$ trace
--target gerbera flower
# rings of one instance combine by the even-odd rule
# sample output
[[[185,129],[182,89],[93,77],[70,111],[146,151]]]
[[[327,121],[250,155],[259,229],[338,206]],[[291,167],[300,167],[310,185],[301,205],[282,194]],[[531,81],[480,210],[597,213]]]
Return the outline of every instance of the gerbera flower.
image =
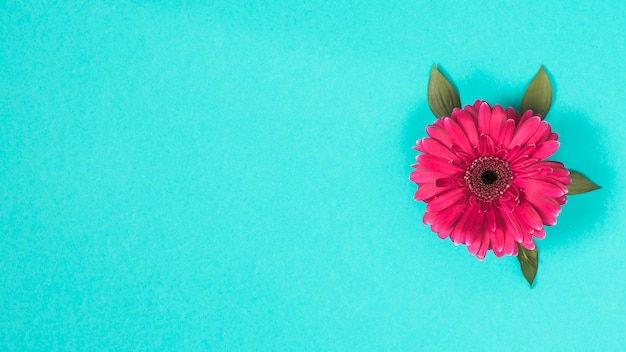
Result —
[[[418,141],[415,149],[421,152],[409,178],[419,186],[414,199],[427,203],[423,221],[442,239],[449,237],[456,244],[465,244],[471,254],[482,260],[491,249],[497,257],[518,254],[518,244],[529,250],[535,249],[534,238],[543,239],[546,235],[544,227],[556,224],[556,218],[566,201],[567,185],[571,183],[569,171],[559,162],[544,160],[556,152],[559,146],[557,134],[552,132],[550,125],[529,109],[521,115],[513,109],[496,105],[492,108],[485,102],[477,100],[473,106],[466,105],[464,109],[455,108],[450,116],[440,118],[426,129],[428,136]]]

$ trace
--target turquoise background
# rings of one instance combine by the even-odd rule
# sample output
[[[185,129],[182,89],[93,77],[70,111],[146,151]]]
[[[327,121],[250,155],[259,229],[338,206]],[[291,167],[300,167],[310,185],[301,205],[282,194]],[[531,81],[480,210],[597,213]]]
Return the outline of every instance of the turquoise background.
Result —
[[[464,2],[262,1],[134,1],[96,1],[0,2],[0,347],[7,351],[107,351],[406,350],[443,351],[612,351],[625,347],[626,301],[624,182],[626,178],[625,2],[513,1]],[[416,152],[411,148],[433,118],[425,102],[428,77],[434,62],[457,85],[463,104],[479,99],[517,107],[531,78],[544,63],[554,83],[555,99],[548,119],[560,136],[561,148],[555,157],[604,186],[600,191],[570,198],[558,221],[540,245],[540,268],[534,288],[528,288],[515,258],[475,260],[465,248],[439,239],[420,221],[425,207],[412,199],[416,187],[408,178]]]

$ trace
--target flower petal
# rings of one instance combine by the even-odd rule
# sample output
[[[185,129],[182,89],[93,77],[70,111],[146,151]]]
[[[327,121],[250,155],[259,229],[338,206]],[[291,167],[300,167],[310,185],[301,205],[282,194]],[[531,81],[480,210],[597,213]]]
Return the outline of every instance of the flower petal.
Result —
[[[495,208],[495,209],[499,210],[498,211],[506,229],[506,236],[512,237],[514,241],[520,243],[523,239],[523,235],[519,225],[516,219],[512,215],[504,206]],[[505,248],[506,246],[506,237],[505,239]]]
[[[531,239],[527,242],[521,242],[520,245],[526,249],[530,250],[534,250],[536,246],[535,242]]]
[[[529,138],[528,143],[538,144],[547,140],[548,140],[551,134],[551,128],[549,124],[544,121],[541,121],[535,133]]]
[[[437,141],[443,145],[449,148],[453,143],[453,141],[446,130],[442,127],[434,125],[429,125],[426,129],[427,134],[433,139]],[[441,120],[443,119],[438,119]]]
[[[461,176],[457,176],[456,178],[445,178],[437,179],[434,184],[437,187],[453,187],[464,186],[464,181],[461,174]]]
[[[542,229],[543,222],[541,218],[537,212],[534,207],[533,207],[526,201],[522,201],[516,209],[515,214],[519,220],[520,224],[524,223],[534,230],[538,230]]]
[[[468,206],[466,203],[465,210],[454,226],[451,232],[450,237],[453,243],[457,244],[465,243],[467,238],[468,232],[468,224],[472,219],[476,217],[476,211],[475,206]]]
[[[432,199],[427,205],[426,210],[429,211],[440,211],[449,207],[456,203],[461,202],[466,191],[464,188],[457,188],[451,189],[445,192],[440,194]]]
[[[486,252],[491,248],[491,236],[484,235],[483,238],[481,245],[476,255],[479,260],[483,260],[486,256]]]
[[[541,160],[545,159],[549,157],[555,153],[558,149],[560,145],[559,141],[553,140],[550,140],[543,142],[537,146],[531,157]]]
[[[513,232],[512,234],[508,228],[505,230],[504,241],[504,247],[503,252],[507,255],[516,255],[518,249],[514,237]]]
[[[443,232],[448,235],[451,233],[453,226],[457,221],[462,214],[466,207],[464,204],[455,204],[437,213],[436,219],[437,220],[433,222],[432,227],[433,231],[438,232]]]
[[[494,251],[502,252],[504,248],[505,243],[504,234],[504,230],[500,224],[491,234],[491,241]]]
[[[457,160],[458,158],[449,148],[443,145],[435,139],[429,138],[424,138],[418,142],[418,146],[420,151],[438,156],[446,160]]]
[[[540,229],[542,230],[538,230],[533,233],[533,236],[539,239],[544,239],[546,235],[545,228]]]
[[[515,127],[515,121],[511,119],[509,119],[504,122],[500,136],[499,145],[505,146],[509,146],[511,142],[514,133]]]
[[[419,165],[415,165],[416,169],[410,174],[410,180],[418,184],[429,183],[434,183],[438,179],[442,178],[449,177],[449,175],[439,172],[424,168]]]
[[[473,146],[478,144],[478,136],[479,136],[476,124],[476,120],[468,112],[462,111],[457,115],[457,119],[458,123],[462,128],[465,133],[470,144]]]
[[[551,226],[556,224],[556,217],[561,212],[561,208],[557,201],[553,198],[541,196],[535,193],[530,192],[526,194],[526,198],[529,203],[534,207],[541,218],[542,223],[545,225]]]
[[[506,119],[506,115],[503,108],[499,105],[495,105],[491,112],[491,119],[490,123],[489,134],[494,141],[496,145],[500,143],[500,136]]]
[[[493,140],[490,136],[485,134],[481,134],[479,141],[478,147],[478,151],[480,155],[484,155],[491,156],[495,154],[495,148]]]
[[[486,102],[482,102],[478,109],[478,119],[477,117],[478,125],[478,129],[479,133],[488,134],[490,133],[491,117],[491,107]]]
[[[539,195],[550,197],[558,197],[564,195],[566,192],[566,188],[561,185],[558,185],[552,182],[529,177],[530,178],[521,178],[517,177],[514,182],[526,193],[535,193]]]
[[[463,173],[466,171],[454,165],[448,161],[438,157],[431,154],[422,154],[418,156],[417,161],[422,167],[432,170],[436,172],[440,172],[449,175],[454,175],[459,173]]]
[[[528,140],[535,132],[540,124],[541,120],[538,116],[533,116],[523,121],[522,121],[515,131],[513,138],[508,147],[519,145],[524,145]]]
[[[426,183],[418,186],[418,189],[415,194],[414,199],[418,201],[426,201],[433,197],[438,195],[450,189],[449,187],[438,187],[431,183]]]
[[[520,116],[519,112],[514,109],[510,107],[508,107],[505,111],[507,118],[512,120],[516,123],[514,124],[518,124],[520,120]]]
[[[467,139],[467,138],[461,127],[451,118],[444,118],[444,125],[446,129],[452,140],[452,144],[457,145],[466,153],[471,154],[473,150],[472,146]]]

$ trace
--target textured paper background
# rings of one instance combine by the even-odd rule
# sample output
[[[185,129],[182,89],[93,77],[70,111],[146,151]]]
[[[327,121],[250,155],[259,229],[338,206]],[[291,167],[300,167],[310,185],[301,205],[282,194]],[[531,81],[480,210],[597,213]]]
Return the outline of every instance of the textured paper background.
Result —
[[[454,1],[410,2],[315,1],[167,2],[54,1],[41,4],[7,0],[0,3],[0,343],[3,350],[215,350],[267,350],[608,351],[623,348],[626,307],[624,180],[626,176],[625,56],[626,6],[623,1],[603,1],[587,7],[578,2],[490,2],[482,6]],[[555,100],[548,119],[561,137],[561,149],[555,157],[605,187],[601,191],[571,198],[545,240],[540,242],[540,266],[535,288],[528,289],[515,258],[476,260],[465,249],[439,239],[420,222],[424,207],[411,199],[416,187],[407,178],[416,154],[411,148],[433,118],[426,105],[426,84],[434,62],[455,82],[464,104],[478,98],[516,107],[530,79],[544,63],[555,86]]]

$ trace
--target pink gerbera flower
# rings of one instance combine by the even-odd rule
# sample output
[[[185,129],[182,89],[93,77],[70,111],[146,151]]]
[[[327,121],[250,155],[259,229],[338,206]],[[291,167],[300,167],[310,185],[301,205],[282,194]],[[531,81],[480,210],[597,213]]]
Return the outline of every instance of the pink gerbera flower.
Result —
[[[535,249],[534,237],[542,240],[545,236],[544,225],[550,226],[556,224],[556,218],[566,201],[567,185],[571,183],[569,172],[560,162],[544,161],[559,148],[558,135],[552,132],[549,124],[529,110],[522,115],[513,109],[495,105],[492,109],[486,102],[476,101],[474,106],[466,105],[464,109],[455,108],[450,117],[442,117],[426,129],[428,136],[418,141],[415,149],[421,152],[409,178],[419,186],[414,199],[427,203],[423,220],[442,239],[449,237],[456,244],[465,244],[471,254],[482,260],[491,249],[497,257],[519,254],[517,244],[529,250]]]

